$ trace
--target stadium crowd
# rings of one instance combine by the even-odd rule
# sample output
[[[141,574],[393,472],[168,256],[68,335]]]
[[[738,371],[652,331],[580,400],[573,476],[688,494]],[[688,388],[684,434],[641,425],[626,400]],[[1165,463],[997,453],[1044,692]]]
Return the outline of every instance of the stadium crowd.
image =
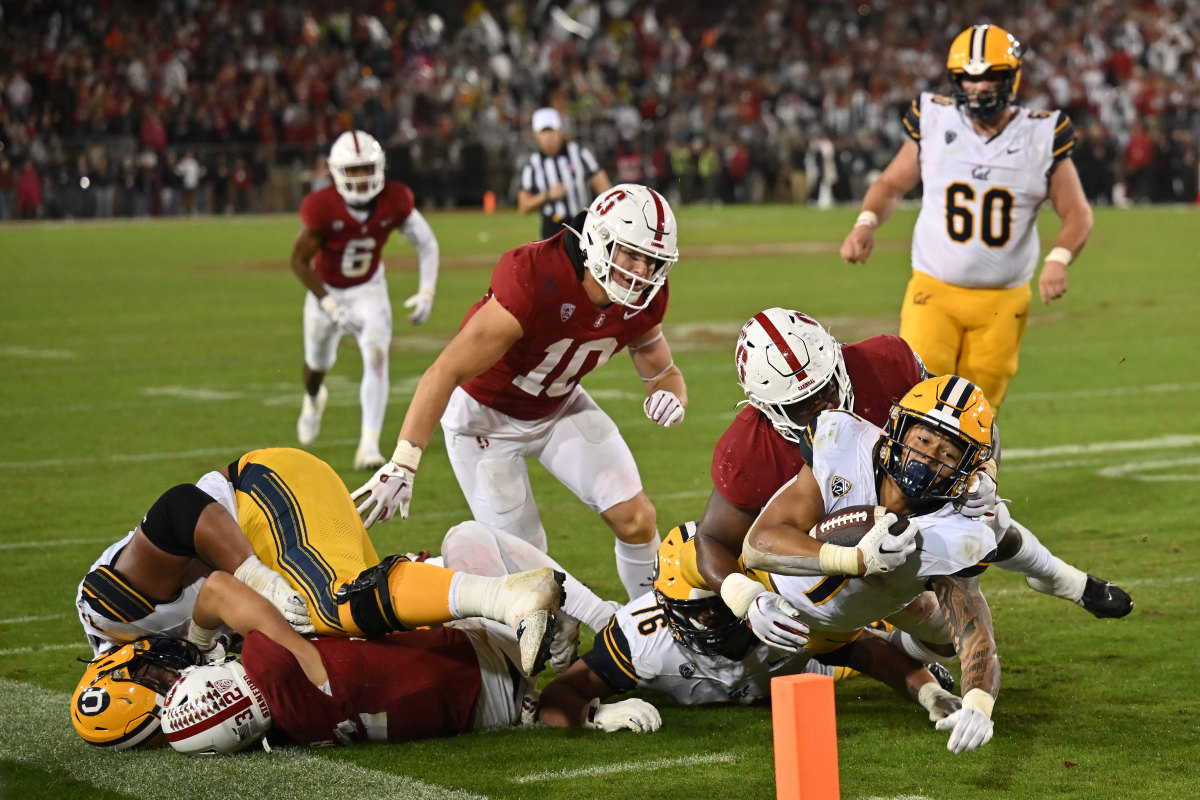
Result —
[[[1027,46],[1018,101],[1028,107],[1066,109],[1080,136],[1074,159],[1092,203],[1196,202],[1200,125],[1200,0],[1075,3],[1035,0],[1014,3],[887,0],[795,4],[782,0],[721,4],[575,0],[541,2],[374,0],[349,3],[324,2],[161,0],[151,6],[126,0],[29,0],[4,6],[0,36],[0,220],[294,210],[313,184],[328,180],[321,157],[341,130],[364,128],[385,144],[390,174],[412,186],[420,206],[478,205],[487,190],[511,202],[522,160],[533,147],[528,121],[534,108],[552,104],[589,143],[614,181],[657,185],[675,203],[789,201],[828,205],[857,199],[902,142],[901,113],[919,90],[945,88],[945,52],[951,38],[967,24],[990,21],[1006,26]]]

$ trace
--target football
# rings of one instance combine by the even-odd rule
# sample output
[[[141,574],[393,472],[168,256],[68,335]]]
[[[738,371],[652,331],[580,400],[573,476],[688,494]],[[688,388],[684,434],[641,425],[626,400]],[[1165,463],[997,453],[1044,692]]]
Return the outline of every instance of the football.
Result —
[[[858,505],[844,508],[827,515],[811,529],[810,535],[820,542],[849,547],[856,546],[864,535],[874,526],[877,517],[889,513],[882,506]],[[902,533],[907,527],[906,517],[898,516],[897,522],[892,525],[888,532],[894,535]]]

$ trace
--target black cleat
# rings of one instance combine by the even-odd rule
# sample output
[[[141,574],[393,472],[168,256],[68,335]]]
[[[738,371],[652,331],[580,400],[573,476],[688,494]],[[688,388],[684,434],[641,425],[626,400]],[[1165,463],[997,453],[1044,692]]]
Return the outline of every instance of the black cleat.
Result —
[[[1076,602],[1097,618],[1120,618],[1129,614],[1133,607],[1133,601],[1125,591],[1118,586],[1089,574],[1081,598]]]
[[[955,689],[956,682],[954,677],[946,667],[939,663],[934,662],[925,664],[927,669],[933,676],[945,691],[953,693]]]

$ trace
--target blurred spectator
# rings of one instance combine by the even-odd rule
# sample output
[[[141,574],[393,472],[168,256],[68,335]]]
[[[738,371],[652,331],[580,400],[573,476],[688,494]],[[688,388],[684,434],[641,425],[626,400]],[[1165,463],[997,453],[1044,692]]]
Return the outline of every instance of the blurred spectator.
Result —
[[[0,155],[0,221],[8,221],[12,219],[17,181],[17,177],[14,173],[11,163],[8,158]]]
[[[42,214],[43,195],[42,190],[42,180],[31,159],[26,159],[18,178],[16,191],[17,201],[18,217],[23,220],[29,220],[39,218]]]
[[[1139,120],[1134,120],[1131,126],[1130,135],[1123,154],[1123,160],[1125,175],[1126,195],[1131,202],[1148,202],[1150,198],[1155,150],[1154,140]]]
[[[162,216],[176,217],[181,213],[182,203],[182,179],[178,172],[179,160],[174,151],[168,151],[159,171],[159,201]]]
[[[232,200],[233,210],[239,214],[249,213],[251,193],[254,187],[254,179],[250,168],[242,158],[238,158],[229,174],[229,180],[232,193]]]
[[[1074,161],[1084,190],[1089,202],[1109,204],[1113,203],[1113,192],[1115,180],[1116,143],[1103,125],[1098,122],[1094,122],[1089,125],[1077,129],[1078,143],[1075,149]]]
[[[101,152],[94,164],[91,175],[94,188],[95,210],[95,216],[99,218],[109,218],[113,216],[114,210],[115,180],[111,164],[105,155]]]
[[[180,183],[182,213],[191,216],[197,213],[197,198],[205,171],[195,156],[194,151],[188,150],[178,164],[175,171]]]

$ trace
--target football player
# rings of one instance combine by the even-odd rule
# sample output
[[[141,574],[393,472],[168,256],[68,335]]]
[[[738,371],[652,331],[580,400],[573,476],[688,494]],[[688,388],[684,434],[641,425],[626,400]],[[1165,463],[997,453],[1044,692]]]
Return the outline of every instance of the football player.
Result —
[[[758,641],[743,620],[733,615],[718,595],[706,589],[695,567],[694,540],[695,523],[688,522],[671,530],[660,548],[654,590],[620,608],[596,638],[592,649],[546,687],[539,700],[539,721],[554,727],[589,727],[596,709],[610,696],[637,689],[654,691],[683,706],[717,703],[750,704],[769,696],[771,678],[805,671],[842,677],[851,673],[834,668],[839,665],[869,674],[925,707],[935,722],[959,709],[958,699],[938,683],[942,679],[953,685],[948,673],[938,665],[933,666],[945,677],[938,679],[920,662],[904,654],[881,634],[862,626],[823,632],[793,621],[793,629],[807,638],[807,646],[771,645]],[[657,714],[650,721],[656,728],[660,721]]]
[[[951,730],[948,748],[955,753],[967,752],[989,742],[994,727],[990,715],[999,690],[1000,674],[990,611],[978,585],[978,577],[995,555],[995,530],[959,513],[952,502],[964,494],[972,475],[991,455],[993,413],[981,389],[959,376],[943,376],[919,382],[893,408],[885,431],[849,411],[831,410],[817,415],[799,441],[807,464],[774,496],[754,522],[742,547],[745,567],[769,572],[773,588],[808,626],[824,630],[851,630],[900,611],[929,588],[935,594],[953,639],[962,670],[962,708],[936,722],[938,730]],[[807,533],[827,514],[857,504],[881,506],[889,513],[878,514],[869,538],[906,516],[909,531],[920,531],[918,553],[897,566],[885,565],[861,581],[833,575],[826,562],[843,554],[827,550]]]
[[[519,247],[500,257],[487,294],[468,311],[460,331],[423,375],[404,420],[392,459],[353,494],[369,526],[396,513],[407,518],[418,463],[440,418],[451,464],[475,519],[517,535],[546,551],[547,541],[529,481],[526,457],[532,456],[598,514],[614,532],[617,571],[631,598],[649,588],[659,542],[655,509],[643,491],[635,460],[615,424],[578,382],[620,350],[628,349],[648,396],[642,407],[652,422],[668,428],[682,422],[687,402],[685,380],[673,361],[662,326],[669,294],[667,275],[678,257],[676,220],[668,203],[658,192],[642,185],[620,184],[603,193],[563,231],[548,239]]]
[[[195,484],[180,484],[163,494],[133,531],[105,551],[79,585],[76,601],[81,621],[96,654],[144,636],[167,635],[186,638],[208,652],[221,632],[198,623],[193,612],[197,597],[209,572],[223,569],[271,601],[298,631],[341,637],[376,636],[465,617],[482,616],[511,625],[520,640],[520,666],[527,675],[540,671],[554,633],[554,618],[561,604],[563,576],[549,568],[498,578],[472,575],[394,555],[381,561],[341,480],[328,464],[299,449],[279,448],[251,451],[222,470],[207,473]]]
[[[887,423],[889,409],[921,380],[929,377],[921,361],[903,339],[885,334],[842,346],[813,318],[790,309],[772,308],[755,315],[742,327],[735,353],[738,378],[748,401],[715,446],[711,471],[714,486],[699,524],[695,547],[701,575],[710,589],[720,592],[738,616],[746,618],[753,602],[757,613],[749,622],[761,637],[772,637],[775,623],[787,627],[790,610],[760,585],[737,577],[726,587],[726,577],[740,575],[739,558],[746,533],[771,496],[800,471],[806,461],[798,440],[818,411],[835,408],[847,410],[880,427]],[[998,536],[995,566],[1024,574],[1031,588],[1077,603],[1097,617],[1123,617],[1131,611],[1132,601],[1120,587],[1086,573],[1054,556],[1025,525],[1010,519]],[[997,509],[995,465],[999,457],[999,440],[993,442],[993,453],[961,499],[961,512],[979,518]],[[913,620],[892,619],[899,627],[911,628]]]
[[[454,620],[443,627],[400,632],[368,640],[298,636],[270,603],[225,572],[212,572],[200,589],[193,610],[197,623],[208,628],[227,627],[243,636],[240,659],[208,663],[188,641],[169,638],[142,639],[91,662],[72,699],[72,719],[77,732],[89,743],[112,750],[145,749],[167,741],[175,750],[195,754],[233,753],[257,745],[270,730],[275,742],[311,746],[342,745],[373,741],[400,742],[531,722],[536,695],[536,681],[519,674],[520,646],[512,629],[485,619]],[[621,718],[647,704],[636,699],[604,706],[599,718]],[[605,730],[620,729],[610,722]]]
[[[1041,204],[1048,199],[1061,221],[1053,246],[1046,255],[1037,285],[1044,305],[1066,294],[1069,264],[1078,257],[1093,227],[1093,216],[1071,157],[1076,135],[1066,112],[1026,109],[1014,104],[1021,77],[1021,46],[1010,33],[994,25],[976,25],[960,33],[952,43],[947,62],[952,96],[922,92],[903,118],[909,138],[865,195],[857,221],[840,248],[841,257],[848,262],[865,262],[873,250],[875,229],[889,218],[899,201],[920,182],[923,186],[922,205],[912,238],[912,274],[901,309],[900,333],[935,374],[960,374],[978,384],[997,410],[1018,367],[1018,355],[1028,319],[1031,292],[1029,284],[1037,266],[1040,245],[1036,221]]]
[[[356,338],[364,366],[360,390],[362,413],[360,441],[354,457],[354,469],[374,470],[385,462],[378,446],[389,392],[389,351],[392,335],[392,311],[381,253],[392,231],[400,230],[418,252],[419,290],[405,301],[411,325],[422,325],[431,315],[439,267],[439,245],[430,225],[414,205],[414,194],[405,184],[386,179],[384,150],[374,138],[362,131],[346,131],[333,142],[327,162],[334,184],[310,193],[301,202],[302,227],[294,242],[290,264],[307,291],[304,309],[304,395],[297,427],[298,442],[306,447],[317,438],[328,395],[323,379],[336,361],[339,340],[346,333]]]

